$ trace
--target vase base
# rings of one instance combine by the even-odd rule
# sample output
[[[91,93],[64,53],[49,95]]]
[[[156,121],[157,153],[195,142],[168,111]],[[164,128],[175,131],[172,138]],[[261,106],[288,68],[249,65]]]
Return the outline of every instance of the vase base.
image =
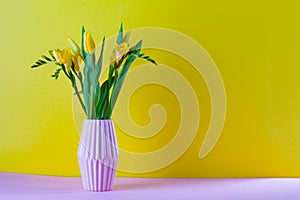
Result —
[[[102,163],[99,160],[86,158],[80,158],[79,156],[79,163],[80,169],[82,176],[82,181],[84,189],[87,190],[97,192],[109,191],[112,190],[112,187],[116,171],[116,169],[110,167]]]

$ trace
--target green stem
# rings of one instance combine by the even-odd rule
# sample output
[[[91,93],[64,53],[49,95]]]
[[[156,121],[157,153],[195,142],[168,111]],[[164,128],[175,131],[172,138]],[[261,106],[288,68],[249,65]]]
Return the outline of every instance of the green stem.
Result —
[[[81,88],[83,88],[83,84],[81,71],[80,73],[79,71],[80,75],[80,77],[78,74],[79,81],[80,79]]]
[[[69,74],[67,73],[63,64],[60,64],[60,66],[61,66],[63,71],[67,77],[71,80],[71,78]]]
[[[92,119],[96,119],[95,106],[95,98],[94,100],[95,96],[94,98],[95,93],[94,89],[96,88],[93,87],[93,83],[91,83],[90,87],[89,85],[90,93],[90,116],[91,114],[90,118]],[[91,56],[92,62],[91,60],[92,68],[92,74],[96,73],[95,72],[95,53],[91,54]]]
[[[104,119],[109,119],[109,114],[111,109],[110,108],[110,99],[108,94],[106,101],[106,108],[104,112],[104,116],[103,114]]]
[[[82,72],[77,73],[76,71],[73,66],[72,68],[71,68],[73,72],[79,80],[80,82],[81,88],[83,88],[82,75],[78,75],[80,74],[78,73],[82,74],[80,73]]]
[[[112,112],[113,110],[111,104],[111,97],[108,102],[108,109],[105,115],[106,118],[109,119],[111,118]],[[112,89],[113,91],[118,81],[118,73],[117,69],[114,70],[115,74],[114,73],[115,77],[115,78],[112,85]]]
[[[85,113],[86,115],[86,109],[82,99],[78,91],[78,89],[76,85],[76,83],[73,88],[74,88],[76,95],[81,105],[81,106]]]
[[[92,64],[93,74],[95,70],[95,53],[94,53],[91,55],[92,59]]]
[[[91,114],[90,118],[93,119],[95,118],[95,114],[93,113],[95,113],[94,98],[94,92],[91,86],[90,89],[90,116]]]
[[[86,111],[85,106],[80,96],[78,89],[76,85],[76,82],[73,86],[74,89],[78,99],[81,105],[81,106],[83,109],[86,115]],[[63,71],[67,77],[71,80],[71,78],[69,74],[67,73],[63,64],[59,65],[61,66]]]
[[[108,89],[107,105],[106,110],[104,112],[104,118],[109,119],[110,119],[112,111],[111,102],[111,97],[109,91],[112,89],[110,88],[114,88],[118,78],[117,75],[118,77],[117,72],[118,74],[117,68],[115,68],[110,65],[109,73],[108,78],[108,86],[106,87],[108,87],[107,91]],[[113,74],[115,74],[114,78],[113,75]]]

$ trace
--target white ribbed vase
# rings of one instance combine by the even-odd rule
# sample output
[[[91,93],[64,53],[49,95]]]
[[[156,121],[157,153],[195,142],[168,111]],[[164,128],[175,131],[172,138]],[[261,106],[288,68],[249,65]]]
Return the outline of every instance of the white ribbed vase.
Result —
[[[93,120],[85,119],[83,124],[78,151],[78,158],[80,169],[82,181],[84,189],[92,191],[108,191],[112,189],[112,187],[116,171],[119,155],[118,147],[113,122],[112,120]]]

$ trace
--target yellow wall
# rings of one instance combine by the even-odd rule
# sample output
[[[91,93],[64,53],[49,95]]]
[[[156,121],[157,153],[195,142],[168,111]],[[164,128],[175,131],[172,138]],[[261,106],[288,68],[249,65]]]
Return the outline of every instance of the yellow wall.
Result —
[[[299,6],[293,1],[284,1],[280,4],[270,0],[239,1],[235,0],[199,1],[130,1],[70,0],[58,1],[21,0],[3,2],[0,8],[0,53],[1,57],[0,72],[1,97],[0,110],[0,171],[56,175],[79,175],[77,160],[78,135],[73,121],[71,89],[69,83],[64,78],[54,81],[50,76],[54,69],[54,65],[33,71],[29,66],[42,54],[52,48],[68,46],[66,38],[70,36],[77,40],[80,40],[80,28],[83,24],[91,30],[98,43],[103,35],[110,36],[115,34],[121,21],[127,29],[146,27],[162,27],[176,30],[193,38],[207,50],[217,65],[225,84],[227,99],[227,112],[225,124],[220,139],[211,153],[203,159],[198,159],[198,155],[210,117],[209,98],[202,79],[194,80],[188,63],[164,52],[148,51],[158,62],[166,64],[189,75],[201,105],[201,120],[197,136],[189,149],[173,164],[160,170],[144,174],[131,174],[119,172],[118,175],[132,176],[169,177],[176,176],[185,177],[300,176],[300,98],[299,65],[300,39]],[[130,150],[140,152],[154,150],[167,143],[174,135],[180,119],[173,113],[180,113],[176,99],[171,92],[156,85],[149,85],[142,88],[134,94],[129,105],[134,120],[141,125],[150,121],[146,109],[152,104],[158,102],[165,106],[166,112],[170,112],[167,125],[158,136],[147,141],[139,139],[135,141],[125,135],[117,128],[120,146]],[[164,95],[156,96],[155,90],[160,90]]]

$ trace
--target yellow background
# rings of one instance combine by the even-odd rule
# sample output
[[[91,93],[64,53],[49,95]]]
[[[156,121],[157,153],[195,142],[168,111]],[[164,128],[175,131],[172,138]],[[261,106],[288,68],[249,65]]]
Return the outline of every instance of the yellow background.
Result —
[[[173,55],[162,52],[151,51],[147,52],[159,62],[169,65],[186,74],[190,74],[191,82],[203,107],[201,111],[202,119],[196,139],[186,153],[173,164],[161,170],[145,174],[128,174],[119,172],[118,176],[179,177],[239,177],[300,176],[300,63],[299,59],[300,47],[300,21],[299,6],[293,1],[284,1],[280,3],[269,0],[239,1],[235,0],[197,1],[108,1],[92,0],[86,1],[70,0],[58,1],[20,0],[2,2],[0,9],[0,53],[1,57],[0,70],[1,99],[0,108],[0,171],[56,175],[75,176],[79,175],[77,160],[78,135],[74,125],[72,113],[72,92],[69,82],[62,76],[57,82],[50,77],[55,68],[51,65],[37,70],[30,69],[30,65],[42,54],[53,48],[65,48],[68,44],[66,39],[69,35],[79,42],[81,25],[85,25],[94,35],[96,42],[100,42],[102,35],[111,36],[116,34],[120,21],[124,23],[126,29],[154,26],[168,28],[181,32],[193,38],[207,50],[219,68],[225,85],[227,96],[227,114],[224,128],[219,141],[211,153],[202,160],[198,159],[198,154],[210,116],[209,105],[209,97],[202,79],[198,76],[198,83],[194,78],[188,64]],[[133,118],[141,125],[146,124],[148,119],[146,108],[157,101],[166,106],[166,110],[171,113],[179,112],[175,96],[169,91],[154,85],[142,88],[133,95],[130,105]],[[160,135],[150,141],[133,141],[120,133],[117,127],[120,145],[137,152],[149,151],[164,145],[174,136],[179,120],[175,115],[170,115],[169,122]],[[163,90],[163,95],[159,96],[155,94],[156,89]]]

